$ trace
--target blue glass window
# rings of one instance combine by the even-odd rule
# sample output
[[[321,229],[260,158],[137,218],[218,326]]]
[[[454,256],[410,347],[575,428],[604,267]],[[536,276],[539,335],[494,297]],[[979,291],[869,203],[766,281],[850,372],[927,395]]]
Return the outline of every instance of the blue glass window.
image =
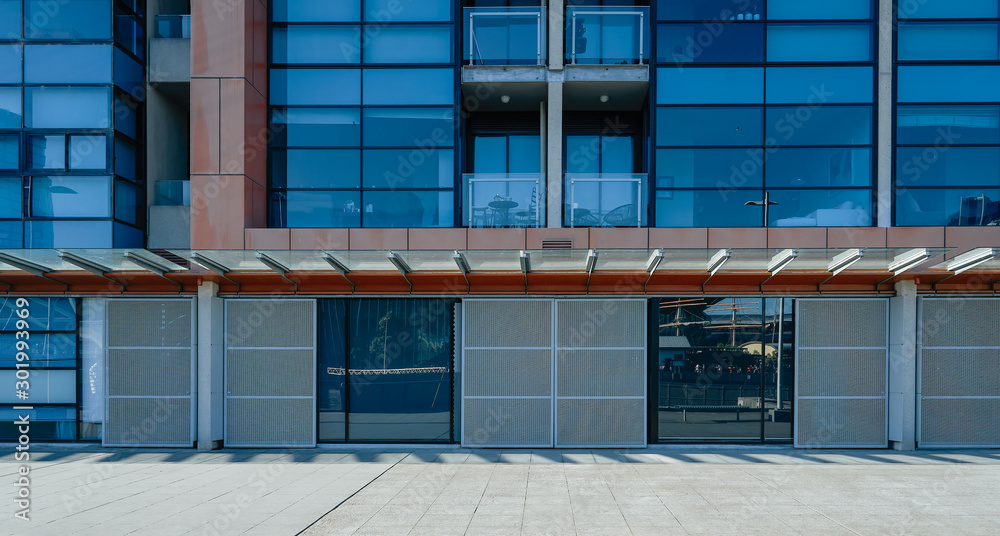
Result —
[[[331,441],[344,441],[346,437],[346,418],[347,384],[345,376],[346,360],[346,343],[347,301],[338,299],[319,299],[317,303],[317,363],[318,367],[317,384],[317,397],[318,427],[317,438],[318,442]]]
[[[431,63],[451,63],[453,43],[451,26],[407,25],[387,25],[367,39],[364,58],[366,63],[393,63],[408,64]]]
[[[835,24],[825,25],[813,24],[769,24],[767,32],[767,61],[870,61],[872,56],[871,24]]]
[[[1000,213],[997,208],[1000,204],[1000,189],[922,189],[908,188],[896,190],[896,225],[971,226],[1000,225]]]
[[[132,224],[136,224],[138,220],[138,215],[141,204],[141,190],[134,185],[125,181],[115,180],[114,209],[114,215],[116,219]]]
[[[117,175],[134,182],[136,181],[138,174],[137,166],[138,162],[135,145],[120,136],[116,136],[114,142],[114,170]]]
[[[449,188],[454,186],[454,151],[450,149],[428,149],[414,148],[404,149],[367,150],[364,153],[364,187],[396,189],[405,188]]]
[[[76,331],[76,307],[75,300],[71,298],[28,298],[31,315],[27,318],[29,331],[56,331],[71,332]],[[19,318],[15,313],[18,308],[14,298],[2,298],[0,302],[0,331],[17,331],[16,323]]]
[[[271,185],[276,188],[359,188],[361,170],[360,151],[356,150],[305,149],[277,150],[272,151],[272,172]]]
[[[994,23],[936,23],[930,24],[911,23],[898,25],[898,60],[998,60],[998,25]]]
[[[746,11],[757,15],[750,17],[759,20],[763,9],[763,0],[743,0],[737,3],[730,0],[657,0],[656,5],[659,20],[690,20],[699,21],[728,20],[736,15],[735,11],[742,11],[740,7],[747,7]]]
[[[767,16],[769,20],[788,19],[870,19],[872,15],[872,0],[842,0],[826,2],[805,2],[801,0],[767,0]]]
[[[115,41],[126,50],[130,52],[140,59],[144,59],[144,52],[145,44],[143,22],[142,20],[134,16],[118,12],[115,16]]]
[[[748,227],[761,226],[763,218],[759,207],[745,206],[746,201],[762,200],[762,192],[758,190],[734,190],[721,188],[707,190],[683,191],[656,190],[656,227]]]
[[[272,17],[274,22],[323,22],[360,21],[361,0],[272,0]]]
[[[113,227],[111,221],[25,221],[25,248],[84,248],[105,249],[113,247],[112,233]]]
[[[16,410],[0,407],[0,438],[11,441],[15,441],[19,438],[18,426],[14,423],[20,415],[27,414],[29,420],[32,424],[32,439],[45,440],[73,440],[77,438],[76,408],[70,407],[42,407],[31,410]]]
[[[77,336],[75,332],[61,333],[42,333],[34,332],[28,340],[28,348],[27,352],[30,357],[32,367],[76,367],[77,363],[76,350],[76,342]],[[15,367],[17,362],[15,352],[6,352],[0,355],[0,367]],[[15,331],[0,333],[0,343],[14,348],[17,340]]]
[[[25,123],[28,128],[110,128],[110,88],[77,87],[71,88],[48,87],[44,88],[25,88]]]
[[[410,21],[451,21],[452,9],[452,0],[427,0],[411,1],[389,0],[365,0],[365,21],[375,21],[384,23]]]
[[[138,139],[138,113],[136,104],[116,94],[114,97],[114,109],[115,129],[120,132],[134,139]]]
[[[703,24],[661,24],[657,29],[657,61],[679,65],[706,63],[749,63],[764,61],[764,32],[763,25],[758,23],[735,23],[717,27]]]
[[[25,38],[32,39],[69,40],[92,39],[112,40],[112,0],[74,0],[62,2],[52,2],[52,0],[25,0],[24,5]]]
[[[18,136],[14,135],[0,135],[0,170],[15,170],[19,169],[19,143]]]
[[[365,227],[453,227],[455,223],[454,212],[454,195],[452,191],[365,191],[362,195],[362,200],[365,207]]]
[[[360,146],[361,127],[360,109],[289,108],[287,109],[276,109],[272,111],[272,122],[275,133],[274,142],[275,146],[304,147],[341,146]]]
[[[417,105],[450,104],[455,101],[455,87],[454,70],[450,69],[366,69],[363,74],[364,100],[365,105]]]
[[[996,106],[897,106],[897,144],[936,145],[972,144],[1000,144],[1000,107]]]
[[[753,187],[761,187],[763,183],[764,150],[759,148],[753,149],[659,149],[656,153],[656,188],[664,189],[675,188],[705,188],[726,187],[730,188]]]
[[[9,84],[18,84],[22,82],[22,46],[18,44],[4,44],[0,49],[0,83]]]
[[[22,186],[20,178],[0,178],[0,217],[5,218],[20,218],[22,214],[21,200],[22,196],[21,192]]]
[[[872,162],[870,149],[827,148],[792,148],[784,147],[767,154],[766,183],[768,187],[786,187],[799,188],[820,187],[824,188],[837,187],[870,187],[872,183]]]
[[[509,173],[539,173],[541,170],[541,144],[540,135],[512,135],[508,137],[509,148],[509,152],[507,156]]]
[[[998,4],[996,0],[964,0],[959,2],[952,0],[910,0],[899,2],[898,11],[898,16],[900,20],[911,18],[998,18]]]
[[[871,145],[872,133],[872,109],[867,107],[822,106],[814,107],[800,106],[798,107],[770,107],[767,111],[767,138],[782,146],[791,145]]]
[[[113,248],[139,248],[143,247],[145,237],[145,233],[136,227],[116,222],[113,225]]]
[[[36,177],[32,179],[32,216],[43,217],[111,217],[111,179],[107,177]]]
[[[144,68],[142,64],[134,59],[118,48],[114,48],[114,84],[138,100],[144,100],[145,93],[144,78]]]
[[[364,145],[387,147],[413,147],[417,146],[430,147],[451,147],[454,142],[455,123],[453,109],[427,108],[425,109],[365,109],[364,114]]]
[[[899,102],[993,102],[999,99],[996,87],[1000,87],[1000,66],[993,65],[975,66],[951,65],[947,66],[898,66],[897,71],[897,98]]]
[[[361,28],[357,26],[292,26],[285,28],[274,28],[272,34],[272,61],[279,64],[283,63],[328,64],[360,63],[361,55]]]
[[[107,137],[104,135],[71,135],[69,145],[70,165],[70,169],[75,170],[99,170],[104,171],[107,167]]]
[[[4,36],[4,38],[17,39],[21,38],[21,0],[0,0],[0,36]]]
[[[711,68],[704,67],[687,69],[667,68],[657,69],[657,104],[754,104],[764,102],[764,69],[756,67],[736,68]]]
[[[271,69],[270,88],[271,104],[288,105],[358,105],[361,101],[361,71],[357,69]]]
[[[30,160],[32,169],[41,169],[62,170],[66,170],[66,135],[58,134],[60,135],[37,135],[29,137]]]
[[[664,146],[685,146],[708,145],[735,146],[744,145],[761,145],[763,141],[762,136],[762,108],[705,108],[685,107],[683,108],[661,108],[657,109],[656,130],[656,144]]]
[[[778,203],[769,209],[769,225],[780,227],[801,227],[805,226],[832,227],[863,227],[872,225],[871,204],[871,189],[846,190],[814,189],[816,190],[774,190],[770,192],[770,200]]]
[[[306,191],[272,191],[270,212],[273,226],[296,228],[334,228],[359,227],[361,213],[360,192]]]
[[[0,221],[0,246],[13,249],[19,249],[24,247],[23,240],[23,225],[21,220],[16,221]],[[16,217],[20,217],[20,212],[19,210]]]
[[[0,128],[20,128],[22,121],[21,89],[17,87],[0,87]]]
[[[766,95],[768,103],[805,103],[814,104],[837,103],[869,103],[873,101],[874,80],[872,67],[768,67],[766,77]]]
[[[997,187],[1000,183],[1000,147],[961,147],[941,146],[939,147],[898,147],[896,155],[896,182],[898,186],[936,186],[941,187],[986,186]]]

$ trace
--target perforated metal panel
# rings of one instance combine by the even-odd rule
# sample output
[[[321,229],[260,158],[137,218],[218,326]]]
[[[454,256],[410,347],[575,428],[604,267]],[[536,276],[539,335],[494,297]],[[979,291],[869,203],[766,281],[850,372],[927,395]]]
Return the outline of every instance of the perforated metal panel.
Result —
[[[466,417],[462,429],[464,445],[499,447],[550,447],[552,443],[552,407],[551,397],[540,398],[465,398],[463,412]]]
[[[598,399],[575,399],[559,398],[557,406],[557,445],[561,447],[628,446],[643,446],[644,438],[645,422],[645,400],[641,398],[631,399],[618,398]]]
[[[465,308],[465,325],[474,328],[465,334],[465,346],[475,348],[547,347],[552,346],[552,300],[522,299],[520,300],[467,300],[462,303]]]
[[[192,447],[195,439],[193,394],[195,390],[194,303],[189,299],[108,299],[106,312],[107,344],[105,355],[105,418],[102,443],[106,446],[141,446]]]
[[[817,448],[866,448],[887,446],[888,301],[878,299],[801,299],[796,301],[796,379],[795,446]]]
[[[644,301],[620,300],[558,300],[557,344],[561,348],[586,347],[641,347],[645,345],[644,337],[646,333],[644,329],[646,313]]]
[[[919,368],[918,391],[918,445],[923,448],[986,447],[1000,447],[1000,330],[1000,299],[959,297],[939,298],[926,297],[919,300],[920,330],[917,349]]]
[[[316,300],[241,300],[226,301],[226,408],[225,445],[233,447],[314,447],[316,442],[316,409],[315,405],[316,367],[315,337],[316,315]]]

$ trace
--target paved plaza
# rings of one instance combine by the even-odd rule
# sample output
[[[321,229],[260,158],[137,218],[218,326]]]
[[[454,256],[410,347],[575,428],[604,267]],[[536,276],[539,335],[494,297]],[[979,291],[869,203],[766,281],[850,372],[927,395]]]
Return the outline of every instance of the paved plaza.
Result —
[[[321,449],[286,451],[229,450],[209,452],[161,449],[35,448],[30,464],[30,522],[14,519],[17,472],[22,463],[14,460],[12,446],[0,460],[0,472],[4,479],[1,534],[32,536],[103,535],[388,535],[714,535],[1000,535],[1000,450],[894,452],[890,451],[806,451],[787,448],[722,448],[679,447],[632,450],[514,450],[426,449]]]

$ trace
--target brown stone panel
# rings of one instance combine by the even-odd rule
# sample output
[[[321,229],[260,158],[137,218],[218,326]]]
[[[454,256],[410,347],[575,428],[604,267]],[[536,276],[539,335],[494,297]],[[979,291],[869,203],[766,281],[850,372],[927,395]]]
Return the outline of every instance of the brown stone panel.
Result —
[[[733,248],[767,248],[767,228],[710,228],[708,231],[708,247],[712,249]]]
[[[526,233],[525,229],[508,229],[470,228],[468,231],[468,250],[521,250],[526,248]]]
[[[244,59],[247,12],[252,14],[254,1],[234,0],[192,0],[191,5],[192,31],[191,46],[192,52],[191,77],[205,77],[238,78],[246,76]]]
[[[221,176],[201,175],[192,175],[191,180],[191,248],[196,249],[244,249],[244,231],[246,227],[245,216],[247,212],[247,179],[242,176],[225,175]]]
[[[770,248],[812,248],[825,249],[827,246],[827,233],[826,228],[804,227],[800,228],[769,228],[767,231],[767,246]]]
[[[466,249],[468,244],[467,237],[467,230],[463,228],[447,229],[434,229],[412,228],[408,230],[408,248],[412,250],[462,250]]]
[[[191,157],[190,170],[192,174],[219,174],[220,170],[219,156],[220,138],[220,81],[215,79],[200,79],[192,78],[191,83],[191,104],[190,115]]]
[[[289,229],[273,228],[259,228],[255,229],[246,229],[246,249],[263,250],[285,250],[289,249],[290,243],[290,234]]]
[[[261,95],[268,95],[267,51],[268,47],[267,16],[268,11],[265,2],[258,1],[254,2],[252,57],[253,61],[252,68],[248,70],[248,77],[251,83]]]
[[[891,248],[908,247],[943,247],[945,244],[945,227],[893,227],[887,229],[887,247]]]
[[[266,97],[249,85],[245,87],[246,95],[244,114],[244,160],[245,174],[259,185],[267,187],[267,145],[269,137],[268,132],[268,103]]]
[[[589,238],[590,248],[599,249],[647,249],[649,242],[649,229],[615,228],[591,228]]]
[[[887,228],[865,227],[832,227],[827,229],[827,241],[828,247],[837,249],[844,248],[882,248],[886,247],[887,233]]]
[[[708,228],[651,228],[649,231],[649,248],[684,248],[699,249],[708,247]]]
[[[290,244],[291,249],[296,250],[325,250],[332,251],[349,249],[349,229],[296,229],[291,229]]]
[[[542,243],[546,240],[571,240],[573,249],[585,249],[589,248],[589,229],[585,228],[530,228],[526,230],[526,243],[527,249],[542,249]]]
[[[350,229],[350,247],[354,250],[408,250],[407,229]]]
[[[266,227],[268,223],[267,216],[267,192],[265,187],[253,181],[247,181],[251,192],[251,203],[248,208],[249,212],[247,216],[247,227],[258,228]]]

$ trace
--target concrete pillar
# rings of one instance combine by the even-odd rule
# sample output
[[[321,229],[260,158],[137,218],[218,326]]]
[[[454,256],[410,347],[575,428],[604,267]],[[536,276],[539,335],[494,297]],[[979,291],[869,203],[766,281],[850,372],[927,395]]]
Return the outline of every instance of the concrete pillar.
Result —
[[[547,2],[548,18],[548,40],[549,44],[548,51],[548,64],[550,70],[559,71],[563,70],[563,65],[565,34],[565,0],[550,0]]]
[[[547,198],[546,202],[547,212],[547,228],[562,228],[563,187],[563,155],[562,151],[563,135],[562,123],[563,115],[563,82],[550,80],[547,85],[548,91],[547,108],[547,136],[546,165]]]
[[[916,443],[916,395],[917,361],[916,351],[918,321],[917,312],[917,287],[913,280],[896,282],[896,297],[890,299],[889,322],[889,424],[888,436],[891,447],[897,450],[914,450]]]
[[[211,282],[203,282],[198,289],[197,316],[197,446],[199,450],[209,450],[221,448],[224,437],[224,301],[218,297],[219,284]]]
[[[893,0],[878,0],[878,60],[877,126],[876,130],[877,138],[876,154],[877,162],[877,227],[891,227],[893,193],[892,188],[892,138],[893,96],[892,86],[893,78]]]

